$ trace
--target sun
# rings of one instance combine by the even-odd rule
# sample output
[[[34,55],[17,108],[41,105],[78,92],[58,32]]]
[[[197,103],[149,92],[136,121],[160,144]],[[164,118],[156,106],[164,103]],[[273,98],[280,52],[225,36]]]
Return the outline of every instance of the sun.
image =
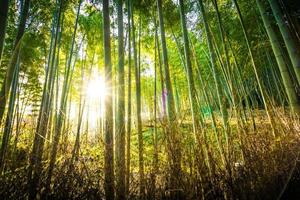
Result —
[[[96,101],[94,102],[100,101],[100,102],[104,101],[107,94],[106,90],[106,86],[105,81],[103,77],[99,75],[97,75],[90,80],[87,85],[87,97],[89,101]]]
[[[97,129],[98,124],[100,119],[101,121],[104,117],[105,109],[105,100],[108,94],[107,95],[107,90],[105,80],[103,76],[98,72],[94,71],[90,79],[87,83],[86,88],[86,98],[88,106],[87,108],[88,118],[90,128]]]

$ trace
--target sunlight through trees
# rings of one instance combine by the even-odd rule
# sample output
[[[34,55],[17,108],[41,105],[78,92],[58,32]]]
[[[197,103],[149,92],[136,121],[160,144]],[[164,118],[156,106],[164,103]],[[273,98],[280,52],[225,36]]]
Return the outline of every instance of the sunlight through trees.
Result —
[[[300,2],[290,0],[100,0],[0,0],[0,198],[5,199],[103,199],[111,200],[140,199],[188,199],[299,199],[300,112]]]

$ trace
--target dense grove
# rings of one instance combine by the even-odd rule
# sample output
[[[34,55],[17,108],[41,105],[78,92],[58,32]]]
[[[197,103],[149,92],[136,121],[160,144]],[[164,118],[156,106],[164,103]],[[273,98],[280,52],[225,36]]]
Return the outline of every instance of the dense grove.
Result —
[[[5,199],[103,199],[111,200],[138,199],[209,199],[300,199],[299,185],[300,122],[300,3],[292,0],[91,0],[1,0],[0,7],[0,198]]]

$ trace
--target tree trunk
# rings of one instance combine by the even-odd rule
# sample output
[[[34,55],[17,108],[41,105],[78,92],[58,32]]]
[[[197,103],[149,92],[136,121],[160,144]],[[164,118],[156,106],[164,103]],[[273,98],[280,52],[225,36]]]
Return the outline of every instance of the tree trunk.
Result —
[[[83,96],[83,92],[84,88],[82,87],[84,84],[84,71],[86,59],[86,55],[81,68],[81,87],[80,91],[79,108],[78,119],[77,124],[76,137],[74,145],[72,152],[70,166],[72,166],[74,162],[74,160],[78,161],[78,158],[80,150],[80,139],[83,116],[84,114],[86,102],[86,96]],[[88,79],[89,81],[89,78]]]
[[[132,2],[131,4],[131,10],[132,30],[132,39],[133,43],[134,59],[135,79],[136,89],[136,105],[137,129],[138,138],[139,154],[139,184],[140,196],[143,197],[145,191],[144,180],[144,168],[143,147],[143,140],[142,129],[141,108],[141,91],[140,78],[140,74],[138,60],[137,47],[136,43],[136,39],[133,10],[132,7]]]
[[[6,105],[8,96],[11,88],[11,85],[14,73],[16,69],[16,65],[18,56],[19,55],[20,47],[21,40],[23,36],[25,31],[25,27],[30,6],[30,0],[25,0],[24,6],[21,12],[20,21],[18,26],[18,30],[15,41],[14,40],[13,52],[9,65],[6,70],[5,78],[1,88],[0,95],[0,125],[2,120]]]
[[[28,169],[28,173],[29,199],[35,199],[36,197],[37,189],[42,169],[41,162],[43,153],[45,138],[47,130],[47,127],[49,119],[49,112],[51,99],[50,92],[54,81],[55,69],[55,64],[56,48],[58,40],[58,32],[60,25],[61,10],[62,6],[62,1],[60,1],[59,6],[56,10],[54,17],[54,24],[56,24],[56,31],[52,30],[52,34],[54,38],[54,42],[50,44],[50,48],[48,62],[48,66],[46,72],[46,79],[44,83],[42,100],[41,104],[35,132],[35,136],[34,140]],[[58,2],[56,2],[56,6],[58,6]]]
[[[281,10],[278,0],[268,0],[270,5],[273,12],[273,14],[279,27],[281,34],[283,38],[289,55],[295,72],[298,83],[300,86],[300,60],[299,43],[298,41],[294,39],[292,33],[291,33],[287,23]]]
[[[9,142],[9,140],[12,130],[13,122],[13,118],[15,106],[15,103],[17,92],[18,81],[19,77],[20,61],[18,61],[16,70],[14,74],[13,79],[12,91],[10,95],[9,104],[6,120],[5,122],[3,134],[1,147],[0,152],[0,175],[3,172],[5,163],[5,158]]]
[[[188,82],[189,94],[192,115],[193,127],[193,131],[196,139],[198,137],[196,133],[200,131],[200,126],[199,122],[200,122],[197,104],[196,105],[197,100],[196,96],[197,94],[194,83],[194,80],[192,66],[190,55],[190,51],[188,33],[186,25],[186,20],[185,15],[184,4],[183,0],[179,0],[180,14],[181,22],[183,37],[184,44],[185,62],[186,69]]]
[[[162,50],[163,64],[164,66],[165,80],[167,96],[167,109],[168,125],[166,134],[167,138],[167,144],[168,154],[170,162],[170,180],[169,185],[171,193],[172,198],[176,198],[174,199],[180,198],[180,194],[181,188],[180,184],[181,180],[181,154],[179,133],[176,132],[176,127],[177,125],[175,107],[174,98],[172,89],[172,85],[170,77],[169,66],[168,60],[167,47],[165,33],[164,22],[163,17],[162,2],[161,0],[157,0],[157,7],[159,19],[160,31]]]
[[[9,0],[1,0],[0,5],[0,65],[1,63],[2,53],[4,48],[5,36],[6,32],[7,20],[8,16]]]
[[[162,109],[161,114],[163,118],[165,117],[166,113],[166,105],[164,96],[165,92],[165,86],[163,72],[161,60],[161,54],[159,41],[158,34],[157,22],[155,18],[154,25],[155,23],[155,25],[156,45],[157,43],[157,56],[159,69],[160,81],[161,93]]]
[[[118,105],[117,109],[116,138],[116,165],[118,166],[116,169],[116,199],[121,200],[125,199],[125,119],[124,121],[125,115],[125,87],[124,83],[125,79],[124,70],[124,39],[123,16],[123,0],[117,0],[117,7],[118,29]]]
[[[107,95],[105,99],[105,116],[104,120],[105,150],[104,166],[105,182],[104,181],[105,196],[107,200],[114,200],[114,168],[113,135],[113,115],[112,100],[113,102],[112,93],[112,73],[111,54],[110,31],[109,0],[103,0],[103,19],[104,51],[105,73],[105,77],[106,89]]]
[[[270,19],[267,13],[261,0],[256,0],[263,22],[269,38],[279,69],[281,74],[286,93],[287,93],[288,98],[289,102],[292,112],[299,115],[300,113],[300,108],[296,92],[290,75],[288,71],[288,67],[284,59],[284,55],[282,53],[281,46],[278,38],[273,28],[272,27]]]
[[[129,198],[130,178],[130,159],[131,161],[130,153],[131,133],[131,87],[131,8],[130,3],[131,5],[131,0],[127,0],[127,8],[128,12],[127,14],[128,20],[127,18],[128,24],[128,93],[128,97],[127,101],[128,105],[127,116],[127,123],[126,148],[127,155],[126,166],[126,183],[125,181],[126,189],[126,196],[127,200]]]
[[[50,184],[53,171],[56,159],[57,152],[58,146],[60,140],[61,132],[65,118],[67,100],[70,84],[72,71],[71,67],[72,68],[71,64],[73,60],[74,49],[76,33],[77,33],[78,20],[81,6],[81,0],[79,0],[79,5],[77,11],[76,19],[74,27],[74,31],[72,36],[71,47],[69,54],[64,80],[61,96],[60,106],[58,116],[58,120],[57,118],[54,134],[53,143],[52,145],[50,161],[47,174],[46,189],[49,189]],[[76,58],[75,60],[74,64],[76,62]]]
[[[228,120],[226,116],[227,116],[227,109],[222,100],[223,96],[221,88],[221,85],[217,74],[216,61],[216,57],[213,45],[212,36],[209,27],[206,14],[202,0],[198,0],[201,13],[204,23],[204,27],[208,45],[210,56],[210,63],[212,71],[216,89],[218,104],[219,104],[222,117],[222,119],[225,130],[227,129],[227,122]],[[227,136],[227,133],[225,133],[225,134],[226,144],[228,140]]]
[[[251,60],[251,62],[255,76],[256,80],[258,84],[258,88],[261,95],[265,110],[267,114],[270,125],[271,125],[273,136],[275,136],[275,131],[273,121],[269,108],[268,103],[267,105],[265,90],[263,90],[262,83],[262,82],[259,76],[256,63],[255,62],[253,54],[253,51],[250,45],[248,34],[246,31],[245,25],[241,13],[239,6],[236,0],[233,0],[233,2],[236,8],[238,16],[243,32],[246,42],[246,43],[249,53]]]
[[[213,45],[212,36],[209,27],[207,19],[206,14],[202,0],[198,0],[199,5],[201,14],[203,19],[205,33],[206,35],[207,41],[210,57],[210,63],[212,74],[213,74],[214,82],[216,90],[217,98],[217,102],[220,108],[222,119],[223,125],[225,129],[224,133],[225,139],[226,144],[228,144],[227,126],[228,121],[227,116],[227,110],[222,100],[223,96],[220,81],[217,73],[216,62],[216,57]],[[222,145],[220,145],[220,140],[217,135],[218,130],[217,125],[215,121],[214,115],[212,113],[214,128],[215,135],[218,146],[218,149],[220,153],[222,161],[225,166],[225,161],[224,150]]]

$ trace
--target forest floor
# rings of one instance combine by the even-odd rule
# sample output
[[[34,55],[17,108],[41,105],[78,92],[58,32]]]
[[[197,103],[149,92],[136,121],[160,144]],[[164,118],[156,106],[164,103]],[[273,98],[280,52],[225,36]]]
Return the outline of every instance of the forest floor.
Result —
[[[232,144],[236,144],[237,137],[241,141],[244,161],[241,161],[240,154],[241,149],[232,148],[232,156],[228,163],[232,171],[229,177],[218,156],[215,156],[212,162],[215,166],[215,174],[209,177],[205,172],[198,169],[200,163],[193,153],[183,152],[182,177],[182,186],[183,190],[182,199],[294,199],[300,199],[300,163],[298,159],[300,150],[299,126],[298,122],[293,123],[287,119],[281,121],[280,125],[275,128],[285,133],[275,137],[272,136],[270,127],[266,119],[256,115],[256,130],[251,130],[251,126],[242,131],[243,133],[238,136],[232,135]],[[79,156],[75,162],[71,164],[72,141],[61,145],[52,181],[51,190],[47,195],[48,199],[104,199],[103,144],[100,139],[82,142]],[[0,178],[0,196],[6,199],[26,199],[28,187],[27,182],[27,173],[30,144],[24,140],[18,145],[18,149],[7,161],[5,173]],[[165,150],[162,144],[159,153],[159,166],[155,171],[153,168],[152,151],[150,147],[145,147],[145,178],[146,192],[145,199],[171,199],[168,195],[169,188],[167,183],[168,169],[168,161],[165,155]],[[139,192],[137,147],[132,147],[130,190],[129,199],[139,199]],[[40,188],[40,198],[44,199],[43,193],[49,157],[49,150],[46,145]],[[184,134],[191,129],[187,123],[180,128]],[[147,137],[147,129],[151,130],[150,126],[145,128],[145,137]],[[209,147],[214,149],[214,144]],[[137,145],[134,141],[132,145]],[[137,136],[133,135],[133,139]]]

